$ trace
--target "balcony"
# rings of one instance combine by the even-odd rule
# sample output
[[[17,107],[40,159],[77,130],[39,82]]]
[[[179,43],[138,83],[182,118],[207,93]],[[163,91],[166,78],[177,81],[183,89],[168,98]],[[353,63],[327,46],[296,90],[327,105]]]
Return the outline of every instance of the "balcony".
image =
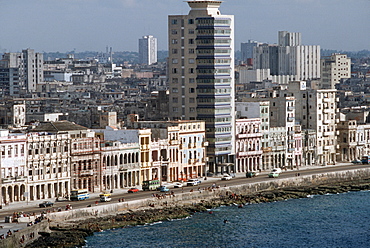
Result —
[[[241,134],[237,134],[237,136],[239,139],[246,138],[251,138],[262,137],[262,133],[258,132],[259,133],[249,133],[243,134],[245,133]]]
[[[295,118],[293,117],[287,117],[287,121],[290,122],[294,122]]]
[[[263,153],[265,153],[272,152],[272,148],[270,147],[263,147],[262,149]]]
[[[180,144],[179,140],[170,140],[170,145],[179,145]]]
[[[2,183],[4,184],[9,183],[13,183],[14,182],[14,178],[9,177],[7,178],[2,178]]]
[[[236,153],[238,154],[238,157],[251,156],[256,155],[260,155],[262,154],[262,150],[258,151],[245,151]]]
[[[325,137],[331,136],[335,136],[334,133],[334,131],[330,131],[328,132],[323,132],[323,136],[327,136]]]
[[[93,170],[81,170],[79,174],[81,176],[92,176],[94,174]]]
[[[296,109],[292,106],[288,106],[290,107],[287,107],[287,111],[294,111]]]

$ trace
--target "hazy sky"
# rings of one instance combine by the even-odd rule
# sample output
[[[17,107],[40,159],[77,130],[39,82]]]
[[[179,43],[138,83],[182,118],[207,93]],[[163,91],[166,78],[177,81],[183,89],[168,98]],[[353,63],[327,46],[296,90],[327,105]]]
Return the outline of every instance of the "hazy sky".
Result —
[[[167,23],[168,15],[187,14],[189,10],[188,4],[181,0],[0,0],[0,52],[15,52],[27,48],[32,48],[39,52],[65,52],[74,50],[78,52],[87,51],[105,51],[106,46],[113,47],[113,51],[138,51],[138,39],[144,35],[151,34],[158,38],[158,50],[167,50]],[[220,9],[222,14],[235,14],[235,48],[240,51],[240,43],[245,42],[249,39],[270,43],[277,43],[277,37],[278,31],[283,30],[302,33],[302,41],[304,45],[319,45],[325,49],[356,51],[365,49],[370,50],[370,0],[224,0]]]

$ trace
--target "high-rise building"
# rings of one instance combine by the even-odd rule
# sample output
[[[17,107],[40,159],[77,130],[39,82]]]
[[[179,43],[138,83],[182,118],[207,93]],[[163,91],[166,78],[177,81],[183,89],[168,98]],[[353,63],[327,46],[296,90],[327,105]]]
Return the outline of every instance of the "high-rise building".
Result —
[[[288,76],[293,80],[311,80],[320,78],[320,46],[314,45],[302,45],[301,40],[301,33],[293,33],[285,31],[279,31],[278,36],[278,45],[263,44],[254,48],[253,65],[253,69],[270,69],[271,75]]]
[[[346,57],[348,56],[344,54],[333,54],[330,56],[326,56],[321,59],[321,88],[326,89],[335,89],[335,85],[339,83],[342,78],[351,78],[351,59]]]
[[[241,54],[242,58],[241,58],[243,62],[248,64],[249,65],[253,64],[253,51],[254,47],[256,47],[260,44],[256,41],[250,40],[249,39],[247,43],[241,43]]]
[[[170,94],[169,101],[171,107],[169,111],[171,119],[202,120],[206,121],[206,137],[208,142],[207,155],[209,159],[209,171],[219,173],[234,170],[226,167],[233,167],[234,143],[234,111],[235,107],[234,78],[234,15],[221,15],[219,8],[222,1],[208,1],[186,1],[191,8],[188,15],[173,15],[169,16],[168,30],[169,46],[168,75]]]
[[[12,68],[13,77],[17,71],[16,77],[8,78],[9,81],[5,82],[5,80],[2,84],[8,84],[8,94],[16,96],[23,93],[28,92],[35,92],[38,84],[44,82],[43,73],[43,53],[37,53],[32,49],[26,49],[19,53],[5,53],[2,58],[0,62],[0,68]],[[18,82],[14,81],[18,80]]]
[[[157,39],[155,38],[151,35],[146,35],[148,36],[143,36],[139,41],[139,63],[144,64],[150,65],[157,62]]]

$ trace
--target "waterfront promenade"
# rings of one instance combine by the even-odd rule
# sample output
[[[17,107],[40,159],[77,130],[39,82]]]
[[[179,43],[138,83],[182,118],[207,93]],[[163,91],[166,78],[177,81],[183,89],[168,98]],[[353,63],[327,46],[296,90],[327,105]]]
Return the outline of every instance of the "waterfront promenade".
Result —
[[[239,174],[233,179],[229,181],[221,181],[220,178],[209,178],[200,185],[200,187],[209,187],[214,184],[233,186],[249,184],[251,183],[255,184],[261,182],[265,182],[270,183],[284,177],[284,180],[292,180],[296,178],[297,170],[293,171],[288,170],[282,173],[279,179],[267,178],[268,172],[261,173],[258,177],[250,179],[246,179],[244,174]],[[8,205],[1,210],[1,218],[0,225],[4,228],[0,229],[0,234],[6,234],[10,229],[13,233],[16,230],[27,228],[27,219],[25,223],[5,223],[5,217],[10,215],[10,213],[23,211],[33,207],[37,216],[45,209],[38,208],[38,204],[45,200],[27,203],[16,203]],[[322,167],[310,168],[306,170],[301,170],[299,171],[302,176],[318,173],[334,171],[341,171],[353,170],[361,168],[368,168],[368,165],[359,165],[357,166],[346,163],[347,164],[339,164],[334,167]],[[122,189],[118,190],[114,190],[113,197],[114,195],[112,203],[98,203],[103,206],[109,204],[114,205],[118,205],[118,198],[124,197],[126,202],[142,200],[151,196],[152,192],[141,192],[138,194],[127,194],[127,189]],[[98,199],[99,193],[92,193],[89,201],[73,202],[74,209],[87,208],[93,202]],[[181,194],[188,195],[190,190],[196,187],[185,187],[182,189],[173,189],[177,195],[181,196]],[[55,207],[62,206],[70,202],[57,202]]]

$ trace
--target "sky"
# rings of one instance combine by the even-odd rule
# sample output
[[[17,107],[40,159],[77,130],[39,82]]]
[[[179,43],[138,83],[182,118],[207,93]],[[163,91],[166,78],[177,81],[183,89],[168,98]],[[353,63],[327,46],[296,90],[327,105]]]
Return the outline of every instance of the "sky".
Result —
[[[188,14],[189,10],[188,4],[182,0],[0,0],[0,53],[7,52],[17,52],[27,48],[33,49],[37,52],[64,52],[105,51],[107,46],[112,47],[113,51],[138,51],[138,39],[145,35],[154,35],[158,40],[158,50],[168,50],[167,38],[168,20],[168,15],[175,15]],[[370,50],[370,0],[224,0],[220,8],[221,14],[235,15],[235,49],[240,51],[240,43],[249,41],[249,39],[272,44],[277,42],[278,31],[302,32],[302,44],[307,45],[320,45],[322,49],[330,49],[348,51]]]

